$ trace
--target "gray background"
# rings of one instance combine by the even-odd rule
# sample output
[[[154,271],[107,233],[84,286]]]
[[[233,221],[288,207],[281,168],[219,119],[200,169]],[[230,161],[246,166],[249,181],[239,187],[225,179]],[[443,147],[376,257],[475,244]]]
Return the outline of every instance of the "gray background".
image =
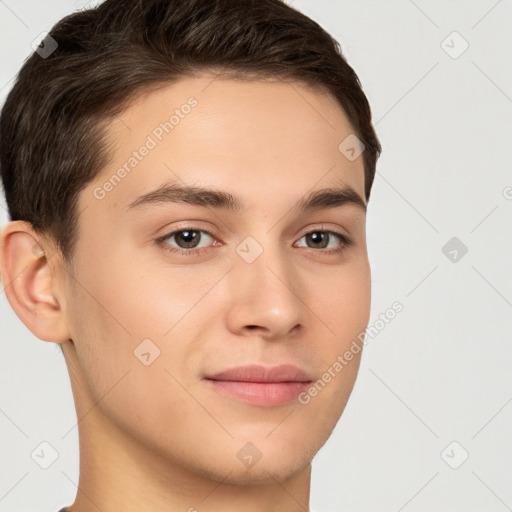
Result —
[[[346,56],[358,74],[372,107],[376,129],[383,145],[368,213],[368,240],[372,274],[372,324],[397,300],[405,309],[367,342],[356,386],[338,426],[313,462],[312,507],[323,512],[360,511],[475,511],[498,512],[512,509],[512,375],[512,256],[512,168],[509,151],[512,133],[512,1],[370,0],[294,0],[290,3],[317,21],[338,39]],[[0,369],[0,512],[53,512],[74,500],[78,479],[78,439],[74,406],[65,363],[56,346],[36,339],[11,310],[2,291],[0,295],[1,352]],[[5,97],[33,39],[84,2],[65,0],[0,0],[0,103]],[[59,458],[45,471],[30,456],[46,440],[58,451]],[[1,226],[7,221],[3,198],[0,209]],[[454,245],[442,248],[455,236]]]

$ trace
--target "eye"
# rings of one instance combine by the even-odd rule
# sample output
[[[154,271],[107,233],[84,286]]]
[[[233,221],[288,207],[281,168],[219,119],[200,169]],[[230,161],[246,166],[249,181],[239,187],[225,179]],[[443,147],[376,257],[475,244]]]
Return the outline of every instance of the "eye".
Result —
[[[319,229],[320,230],[310,231],[300,238],[305,238],[309,248],[314,249],[321,249],[321,253],[332,254],[341,254],[348,246],[353,245],[353,241],[346,235],[338,232]],[[338,241],[336,245],[336,238],[341,241],[341,245]],[[331,243],[334,241],[334,249]]]
[[[187,228],[174,231],[163,236],[156,240],[157,244],[169,252],[182,254],[187,256],[196,255],[208,247],[199,247],[199,243],[206,237],[215,240],[212,234],[205,230],[198,229],[193,227],[187,227]],[[173,239],[178,246],[179,247],[174,247],[167,241]]]

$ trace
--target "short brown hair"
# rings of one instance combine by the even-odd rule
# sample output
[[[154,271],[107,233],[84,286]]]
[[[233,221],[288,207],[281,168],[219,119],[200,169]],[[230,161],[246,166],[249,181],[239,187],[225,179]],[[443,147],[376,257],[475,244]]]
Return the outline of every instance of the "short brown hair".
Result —
[[[347,114],[354,132],[364,145],[365,195],[369,199],[381,146],[372,125],[370,107],[355,71],[347,63],[336,40],[310,18],[280,0],[107,0],[96,8],[73,13],[57,23],[49,33],[59,46],[48,56],[34,52],[24,63],[2,109],[0,120],[0,168],[10,219],[28,221],[39,234],[50,235],[67,262],[72,260],[77,238],[77,200],[82,189],[93,180],[108,162],[109,155],[103,128],[110,119],[121,112],[138,93],[205,71],[222,71],[230,78],[262,77],[304,82],[310,86],[322,86],[336,98]]]

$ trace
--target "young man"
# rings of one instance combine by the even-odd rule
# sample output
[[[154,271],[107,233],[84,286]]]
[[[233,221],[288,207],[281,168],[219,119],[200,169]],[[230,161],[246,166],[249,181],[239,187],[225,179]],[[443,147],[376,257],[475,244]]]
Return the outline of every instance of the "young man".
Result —
[[[68,367],[77,412],[80,446],[79,490],[68,512],[231,512],[296,512],[309,510],[311,460],[332,432],[345,407],[358,373],[363,334],[369,320],[371,280],[365,235],[366,208],[381,147],[372,126],[370,109],[357,77],[340,52],[339,46],[318,24],[279,0],[108,0],[96,8],[61,19],[39,49],[26,62],[2,110],[0,122],[0,166],[11,221],[2,229],[0,269],[6,296],[20,319],[41,340],[60,344]]]

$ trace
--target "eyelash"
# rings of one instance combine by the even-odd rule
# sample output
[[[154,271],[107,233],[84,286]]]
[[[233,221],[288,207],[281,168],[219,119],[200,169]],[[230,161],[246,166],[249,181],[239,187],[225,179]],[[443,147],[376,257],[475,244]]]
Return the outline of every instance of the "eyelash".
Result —
[[[155,242],[158,247],[173,254],[183,255],[188,257],[201,255],[204,251],[208,250],[212,246],[196,249],[184,249],[171,247],[165,240],[180,232],[189,231],[195,231],[205,233],[215,240],[215,236],[210,231],[203,229],[199,229],[192,226],[185,226],[168,233],[163,236],[156,239]],[[353,240],[345,234],[335,231],[320,228],[309,231],[300,237],[301,238],[312,233],[326,233],[330,235],[334,235],[340,239],[343,244],[341,248],[325,250],[326,249],[320,249],[308,248],[309,250],[329,255],[341,255],[346,249],[354,244]]]

